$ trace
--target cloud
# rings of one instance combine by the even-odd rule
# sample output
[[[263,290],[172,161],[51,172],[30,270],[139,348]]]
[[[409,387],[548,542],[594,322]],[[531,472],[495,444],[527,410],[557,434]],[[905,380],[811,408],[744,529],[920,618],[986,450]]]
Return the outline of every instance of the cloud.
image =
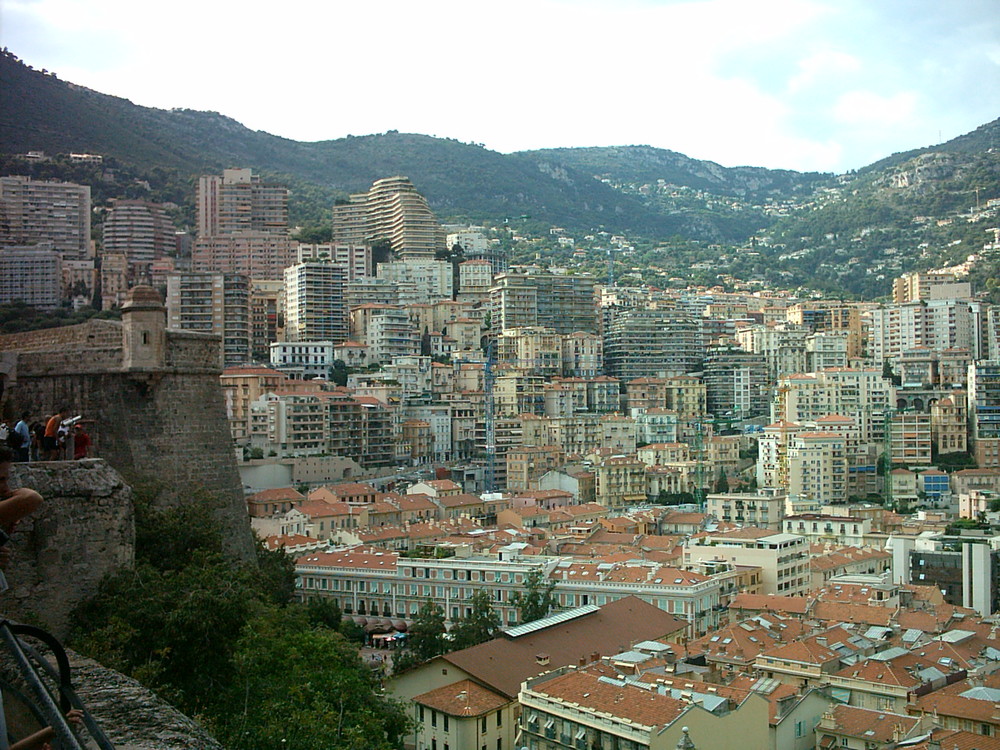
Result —
[[[888,95],[882,95],[866,90],[848,91],[838,97],[833,108],[834,115],[839,122],[852,126],[863,125],[874,127],[889,127],[911,121],[917,109],[918,97],[916,93],[906,91]]]
[[[788,81],[787,88],[789,95],[795,95],[807,91],[817,86],[824,85],[859,72],[864,68],[858,56],[831,49],[816,52],[799,61],[797,65],[797,73]]]
[[[383,0],[376,4],[299,0],[278,6],[262,0],[175,0],[169,8],[126,0],[3,0],[4,43],[33,66],[53,69],[63,78],[149,106],[217,110],[254,128],[301,140],[317,140],[396,129],[476,141],[502,151],[544,147],[647,143],[725,164],[834,170],[856,167],[891,152],[929,143],[939,131],[949,138],[993,118],[1000,95],[1000,19],[991,0],[953,0],[944,8],[934,0],[776,0],[764,4],[735,0],[510,0],[503,4],[469,3],[464,0]]]

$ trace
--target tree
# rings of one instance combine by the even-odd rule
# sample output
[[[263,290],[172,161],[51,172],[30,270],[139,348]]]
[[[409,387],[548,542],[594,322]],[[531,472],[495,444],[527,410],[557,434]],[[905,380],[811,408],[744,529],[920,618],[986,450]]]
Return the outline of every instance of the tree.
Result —
[[[456,650],[476,645],[492,639],[500,628],[502,623],[499,615],[493,607],[493,600],[488,590],[480,589],[475,592],[469,601],[471,608],[469,615],[455,623],[451,632],[453,646]]]
[[[556,607],[557,601],[553,591],[555,587],[555,582],[547,578],[541,568],[534,568],[525,576],[524,585],[524,590],[516,592],[510,601],[518,610],[518,616],[521,623],[532,622],[546,617],[551,610]]]
[[[335,630],[339,629],[343,618],[342,611],[337,600],[331,597],[320,596],[311,598],[305,605],[306,615],[311,625]]]
[[[426,661],[449,650],[446,635],[444,610],[431,600],[427,600],[420,608],[407,635],[407,648],[418,662]]]
[[[295,572],[288,556],[258,547],[256,562],[238,562],[222,554],[222,539],[207,502],[166,511],[152,508],[149,499],[155,488],[136,487],[136,567],[103,580],[98,594],[73,611],[73,646],[153,688],[188,714],[197,716],[232,750],[279,747],[388,750],[399,746],[408,722],[397,704],[380,699],[372,672],[358,659],[357,650],[336,628],[341,618],[333,600],[308,607],[290,603]]]
[[[729,492],[729,483],[724,469],[720,467],[718,477],[715,486],[715,493],[725,493]]]
[[[329,372],[330,381],[339,386],[346,386],[348,382],[349,371],[345,362],[339,359],[335,359]]]
[[[220,740],[233,750],[255,750],[259,748],[283,748],[301,750],[320,748],[389,750],[400,746],[409,725],[402,706],[377,695],[378,684],[372,673],[359,659],[357,649],[334,630],[310,627],[306,614],[301,610],[290,612],[272,609],[249,621],[235,644],[232,674],[220,702],[225,709],[214,723]]]

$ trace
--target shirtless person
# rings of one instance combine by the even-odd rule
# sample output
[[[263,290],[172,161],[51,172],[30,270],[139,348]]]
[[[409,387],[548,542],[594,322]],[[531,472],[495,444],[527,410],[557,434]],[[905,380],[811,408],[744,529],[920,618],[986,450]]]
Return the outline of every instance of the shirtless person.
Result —
[[[13,451],[6,447],[0,447],[0,529],[3,533],[0,538],[6,541],[5,536],[12,532],[17,523],[23,518],[37,510],[41,505],[43,500],[39,493],[29,488],[20,488],[12,491],[9,485],[11,465],[15,459]]]

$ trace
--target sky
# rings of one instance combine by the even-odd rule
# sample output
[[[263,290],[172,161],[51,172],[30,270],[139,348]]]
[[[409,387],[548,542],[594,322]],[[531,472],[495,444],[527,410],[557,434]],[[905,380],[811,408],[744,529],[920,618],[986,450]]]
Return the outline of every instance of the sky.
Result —
[[[479,143],[503,153],[538,148],[647,144],[722,164],[837,172],[858,168],[896,152],[943,142],[1000,117],[1000,2],[993,0],[515,0],[487,2],[472,0],[387,0],[351,2],[324,0],[175,0],[169,4],[127,0],[0,0],[0,43],[29,64],[56,72],[61,78],[147,106],[218,111],[254,129],[297,140],[312,141],[397,130]]]

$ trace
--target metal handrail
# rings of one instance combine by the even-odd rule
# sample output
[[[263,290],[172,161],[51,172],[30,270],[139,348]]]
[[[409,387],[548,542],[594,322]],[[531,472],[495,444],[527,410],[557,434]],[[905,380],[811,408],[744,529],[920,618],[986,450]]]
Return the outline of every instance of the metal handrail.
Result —
[[[71,707],[82,711],[84,724],[91,736],[97,744],[100,750],[116,750],[114,746],[94,719],[72,687],[68,683],[64,686],[60,683],[60,692],[62,697],[69,701]],[[36,649],[25,643],[21,642],[22,647],[28,656],[34,660],[51,678],[61,682],[58,670],[46,659],[39,655]]]
[[[63,714],[74,708],[82,711],[85,728],[101,750],[114,750],[114,746],[96,723],[72,688],[70,666],[65,650],[57,639],[49,633],[37,627],[15,623],[0,618],[0,635],[15,662],[21,677],[35,701],[33,708],[54,732],[55,747],[61,750],[86,750],[78,739]],[[20,639],[19,635],[28,636],[44,643],[51,651],[56,663],[55,667],[31,646]],[[58,688],[58,704],[43,680],[39,669],[54,681]]]

